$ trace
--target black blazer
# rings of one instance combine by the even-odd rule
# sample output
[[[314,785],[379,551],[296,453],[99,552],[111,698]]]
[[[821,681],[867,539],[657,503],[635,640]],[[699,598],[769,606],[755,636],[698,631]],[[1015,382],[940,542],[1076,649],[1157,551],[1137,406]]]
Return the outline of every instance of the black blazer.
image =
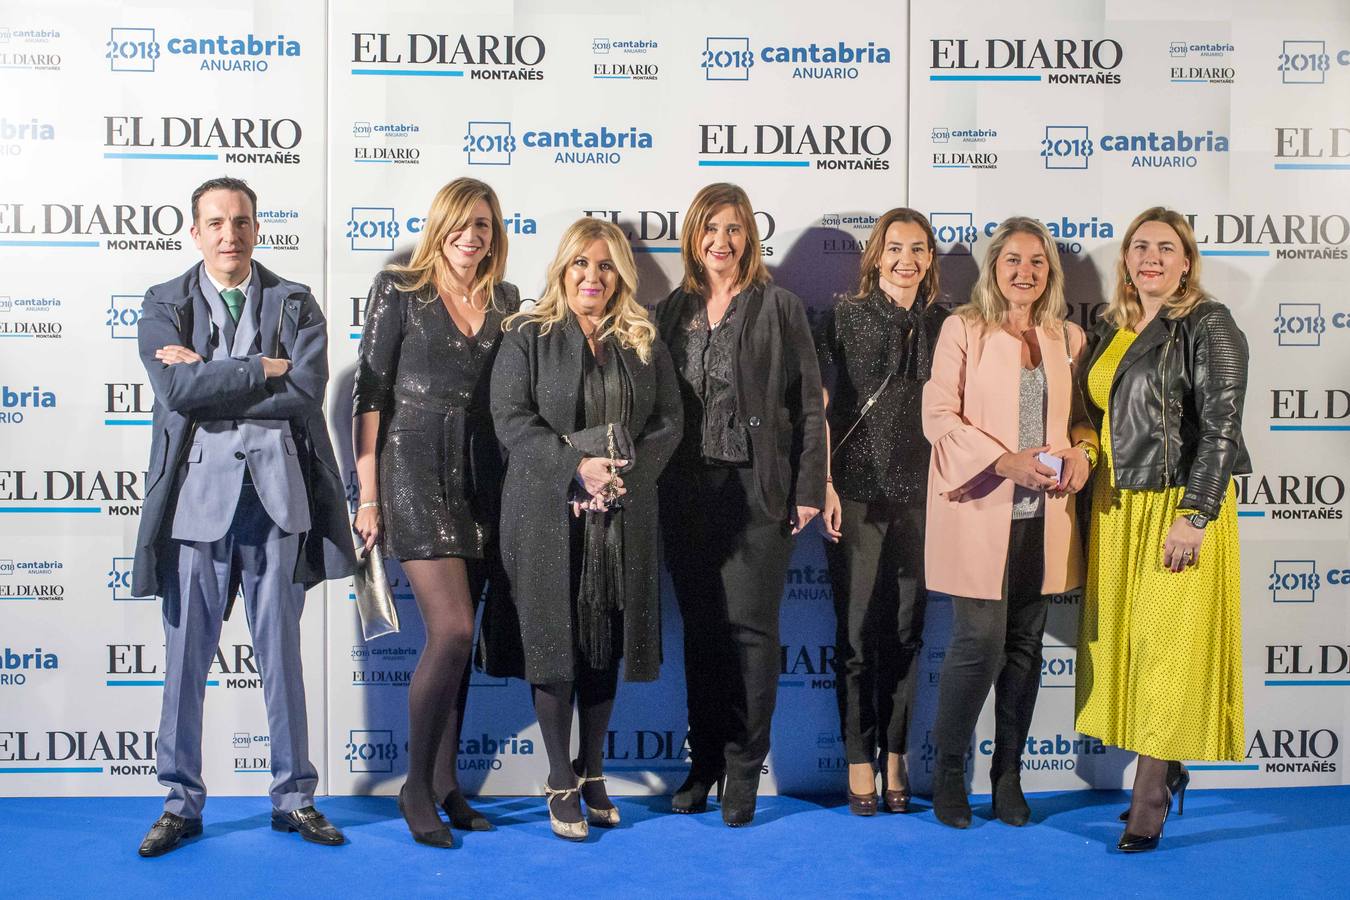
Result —
[[[1210,518],[1216,517],[1232,474],[1252,472],[1241,429],[1248,365],[1247,341],[1224,304],[1207,299],[1182,319],[1165,319],[1160,313],[1142,330],[1120,360],[1110,389],[1111,462],[1117,486],[1124,489],[1153,490],[1185,485],[1182,508],[1195,509]],[[1103,411],[1089,400],[1085,379],[1118,330],[1103,318],[1089,332],[1085,364],[1080,368],[1083,394],[1092,423],[1100,433]]]
[[[517,321],[502,337],[491,378],[491,406],[497,434],[508,457],[501,506],[501,553],[510,592],[493,591],[484,613],[480,660],[491,675],[522,677],[535,684],[574,680],[576,676],[568,492],[583,454],[562,439],[582,429],[579,399],[583,375],[584,335],[571,316],[541,335],[539,323]],[[649,681],[658,677],[661,655],[658,555],[657,480],[682,436],[683,407],[669,354],[660,341],[653,341],[650,363],[642,363],[634,350],[619,350],[632,384],[633,467],[624,472],[624,670],[626,680]]]
[[[747,289],[740,302],[740,335],[736,345],[736,389],[739,419],[749,427],[752,465],[763,511],[786,520],[790,509],[798,505],[820,509],[824,506],[826,463],[824,415],[821,379],[812,337],[802,300],[791,292],[772,283]],[[678,288],[656,307],[656,322],[663,341],[670,342],[678,329],[686,327],[705,299]]]

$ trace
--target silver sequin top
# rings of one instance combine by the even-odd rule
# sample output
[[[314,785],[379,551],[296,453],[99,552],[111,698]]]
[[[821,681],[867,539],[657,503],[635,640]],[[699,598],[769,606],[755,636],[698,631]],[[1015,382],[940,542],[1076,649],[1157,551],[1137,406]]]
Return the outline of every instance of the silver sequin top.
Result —
[[[1019,451],[1027,448],[1040,446],[1045,443],[1045,414],[1047,399],[1047,387],[1043,362],[1034,369],[1021,368],[1019,383]],[[1012,515],[1013,520],[1032,518],[1043,515],[1044,493],[1015,485]]]

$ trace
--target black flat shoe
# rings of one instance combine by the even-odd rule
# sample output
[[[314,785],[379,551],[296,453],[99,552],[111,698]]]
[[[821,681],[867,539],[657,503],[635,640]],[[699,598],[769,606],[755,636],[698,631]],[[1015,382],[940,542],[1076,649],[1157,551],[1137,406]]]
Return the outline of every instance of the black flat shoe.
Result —
[[[672,796],[671,801],[672,812],[683,814],[701,813],[706,811],[708,796],[713,787],[717,786],[719,799],[723,796],[725,784],[725,775],[721,773],[711,774],[691,770],[685,781]]]
[[[448,794],[442,801],[440,805],[454,828],[466,831],[493,831],[493,826],[482,813],[470,806],[463,794],[457,789]]]
[[[445,849],[451,849],[455,846],[453,836],[450,830],[442,824],[440,827],[427,831],[419,831],[415,830],[407,815],[404,798],[405,785],[400,790],[398,797],[398,808],[415,842],[429,846]]]
[[[1182,762],[1169,761],[1166,779],[1166,786],[1170,793],[1177,798],[1177,811],[1179,816],[1184,814],[1184,795],[1190,780],[1190,774]],[[1128,820],[1129,811],[1128,806],[1119,816],[1119,821],[1124,822]]]
[[[177,847],[185,839],[200,835],[203,829],[201,818],[185,818],[165,811],[156,821],[146,835],[138,850],[139,856],[148,858],[162,855]]]
[[[343,844],[345,839],[342,833],[325,818],[312,804],[290,812],[272,811],[271,826],[273,830],[286,833],[298,832],[305,841],[326,846],[334,846]]]
[[[723,822],[730,827],[740,827],[750,824],[755,817],[757,798],[757,779],[729,779],[725,780],[725,789],[719,788],[719,798]]]

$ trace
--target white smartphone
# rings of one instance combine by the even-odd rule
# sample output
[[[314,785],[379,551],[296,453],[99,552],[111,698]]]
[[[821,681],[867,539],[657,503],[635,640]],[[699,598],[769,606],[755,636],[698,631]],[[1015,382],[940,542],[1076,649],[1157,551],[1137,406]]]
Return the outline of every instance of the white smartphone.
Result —
[[[1039,462],[1054,471],[1057,481],[1062,481],[1063,459],[1041,451],[1036,458]]]

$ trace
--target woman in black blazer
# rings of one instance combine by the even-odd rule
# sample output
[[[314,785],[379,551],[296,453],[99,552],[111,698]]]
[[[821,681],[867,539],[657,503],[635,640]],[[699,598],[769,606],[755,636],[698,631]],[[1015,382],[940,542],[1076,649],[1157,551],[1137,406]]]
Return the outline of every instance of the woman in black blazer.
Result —
[[[669,356],[635,296],[636,268],[627,239],[614,224],[585,217],[565,231],[540,301],[509,320],[492,375],[491,405],[497,433],[509,456],[502,498],[501,546],[510,592],[493,594],[483,616],[484,667],[492,675],[522,677],[530,682],[550,769],[545,792],[553,831],[565,839],[580,840],[588,834],[587,824],[616,825],[620,816],[604,789],[603,751],[622,658],[627,681],[655,681],[661,661],[657,534],[657,481],[682,433],[680,400]],[[581,727],[579,759],[568,757],[574,697]]]
[[[734,827],[753,820],[759,776],[768,751],[780,664],[779,613],[783,583],[795,536],[818,513],[824,502],[826,453],[820,375],[803,304],[797,296],[773,284],[763,261],[752,207],[743,189],[731,184],[712,184],[699,191],[685,216],[681,244],[686,278],[657,308],[658,330],[670,349],[684,404],[684,436],[661,485],[662,534],[683,623],[691,764],[689,776],[672,798],[672,810],[683,813],[704,811],[710,786],[726,778],[719,795],[724,823]]]

